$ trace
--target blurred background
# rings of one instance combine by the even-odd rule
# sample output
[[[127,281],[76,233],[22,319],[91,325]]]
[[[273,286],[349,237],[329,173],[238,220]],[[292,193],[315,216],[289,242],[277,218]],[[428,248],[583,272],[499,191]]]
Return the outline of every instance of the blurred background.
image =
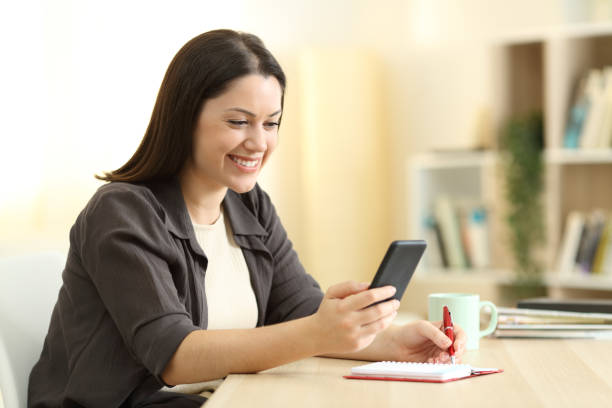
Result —
[[[609,143],[572,144],[565,139],[573,107],[580,107],[581,84],[594,69],[604,90],[607,66],[612,64],[612,5],[610,1],[530,0],[311,0],[307,2],[272,0],[183,1],[5,1],[0,4],[0,39],[4,62],[0,66],[0,138],[0,256],[50,249],[67,252],[69,228],[100,183],[92,175],[117,168],[130,158],[144,134],[162,77],[172,57],[184,43],[199,33],[220,27],[252,32],[262,39],[284,67],[289,80],[279,146],[259,182],[269,192],[305,267],[325,288],[344,280],[370,281],[391,239],[428,239],[429,250],[406,295],[403,308],[423,314],[426,294],[436,291],[470,291],[502,304],[511,301],[503,288],[516,286],[517,276],[539,277],[540,286],[553,295],[607,297],[612,293],[612,274],[606,256],[607,209],[612,203],[609,190],[612,162]],[[585,271],[575,256],[594,211],[599,211],[599,239]],[[536,221],[518,229],[505,221],[523,192],[541,201],[534,203]],[[512,130],[535,141],[535,156],[501,141]],[[509,164],[500,158],[513,155],[535,159],[518,170],[519,180],[509,181]],[[561,265],[563,244],[569,247],[568,263]],[[574,238],[566,234],[571,218]],[[542,179],[542,189],[528,181]],[[525,248],[516,243],[535,243]]]

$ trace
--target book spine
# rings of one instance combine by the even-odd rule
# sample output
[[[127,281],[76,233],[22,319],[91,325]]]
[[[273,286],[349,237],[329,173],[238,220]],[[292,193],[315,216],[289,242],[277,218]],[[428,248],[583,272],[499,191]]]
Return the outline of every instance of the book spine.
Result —
[[[425,239],[428,245],[427,251],[425,253],[425,259],[429,268],[438,268],[443,267],[444,262],[442,258],[440,245],[437,232],[436,231],[437,227],[436,225],[437,223],[434,216],[430,215],[425,218],[424,222],[425,234]]]
[[[601,268],[602,270],[602,274],[606,276],[612,276],[612,216],[608,213],[608,219],[606,224],[606,228],[608,231],[608,240],[603,251],[602,258],[602,264]]]
[[[600,130],[599,141],[599,148],[610,148],[612,144],[612,67],[605,67],[604,72],[605,90],[604,90],[602,122]]]
[[[603,264],[610,237],[610,221],[608,216],[603,222],[602,232],[597,246],[594,258],[592,269],[592,273],[599,275],[603,273]]]
[[[585,118],[588,112],[588,101],[585,94],[586,79],[583,75],[580,79],[576,88],[575,95],[573,99],[573,103],[569,112],[568,119],[563,142],[563,147],[567,148],[576,149],[580,145],[579,140]]]
[[[441,196],[436,200],[435,207],[435,212],[440,226],[441,232],[447,253],[449,265],[454,268],[465,268],[466,262],[462,247],[459,223],[457,217],[456,213],[448,197]]]
[[[595,256],[605,224],[606,218],[604,213],[600,211],[596,211],[591,214],[592,220],[590,224],[588,236],[586,237],[585,250],[583,254],[583,258],[581,260],[580,266],[583,272],[588,273],[593,273],[593,269]]]
[[[587,149],[597,148],[600,144],[598,139],[601,126],[604,104],[604,99],[603,76],[600,70],[594,69],[589,72],[586,88],[586,94],[588,95],[590,107],[589,110],[580,139],[580,147]]]
[[[566,225],[559,255],[559,269],[560,275],[566,277],[570,276],[573,272],[576,264],[576,260],[578,252],[583,228],[584,228],[585,218],[583,214],[579,212],[572,212],[567,216]]]
[[[488,230],[486,210],[480,207],[471,209],[468,221],[468,237],[470,243],[472,264],[476,268],[485,268],[490,266],[490,256]]]

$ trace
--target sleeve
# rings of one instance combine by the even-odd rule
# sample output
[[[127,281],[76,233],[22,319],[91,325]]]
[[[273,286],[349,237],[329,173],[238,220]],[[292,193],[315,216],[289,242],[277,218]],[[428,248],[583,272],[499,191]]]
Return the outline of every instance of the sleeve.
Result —
[[[302,265],[267,193],[256,184],[255,191],[257,196],[259,219],[262,224],[269,234],[265,243],[273,258],[273,273],[271,290],[267,306],[265,324],[271,324],[291,320],[310,315],[316,312],[323,298],[323,294],[318,284],[312,276],[306,273]]]
[[[161,374],[183,339],[191,332],[197,329],[179,298],[173,280],[170,267],[178,256],[178,252],[165,225],[162,212],[155,210],[152,199],[141,192],[125,188],[104,191],[92,200],[85,213],[80,230],[82,263],[94,284],[104,305],[117,327],[123,340],[131,355],[161,381]]]

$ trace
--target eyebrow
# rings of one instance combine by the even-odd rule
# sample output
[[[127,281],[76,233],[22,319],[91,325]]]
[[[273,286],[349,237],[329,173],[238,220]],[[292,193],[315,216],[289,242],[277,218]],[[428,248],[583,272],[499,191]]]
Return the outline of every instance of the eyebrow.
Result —
[[[245,109],[237,107],[233,107],[225,110],[226,112],[229,111],[235,111],[243,113],[253,117],[256,117],[257,115]],[[282,110],[279,110],[269,115],[268,116],[268,117],[272,117],[282,112]]]

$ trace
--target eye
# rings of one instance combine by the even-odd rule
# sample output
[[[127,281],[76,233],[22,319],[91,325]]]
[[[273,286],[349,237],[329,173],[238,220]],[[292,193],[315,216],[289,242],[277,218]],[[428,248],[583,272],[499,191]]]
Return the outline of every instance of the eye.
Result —
[[[247,125],[248,123],[248,121],[244,120],[228,120],[227,122],[232,125],[236,126],[240,126]]]
[[[264,126],[267,127],[278,127],[279,125],[279,123],[277,122],[268,122],[264,123]]]

